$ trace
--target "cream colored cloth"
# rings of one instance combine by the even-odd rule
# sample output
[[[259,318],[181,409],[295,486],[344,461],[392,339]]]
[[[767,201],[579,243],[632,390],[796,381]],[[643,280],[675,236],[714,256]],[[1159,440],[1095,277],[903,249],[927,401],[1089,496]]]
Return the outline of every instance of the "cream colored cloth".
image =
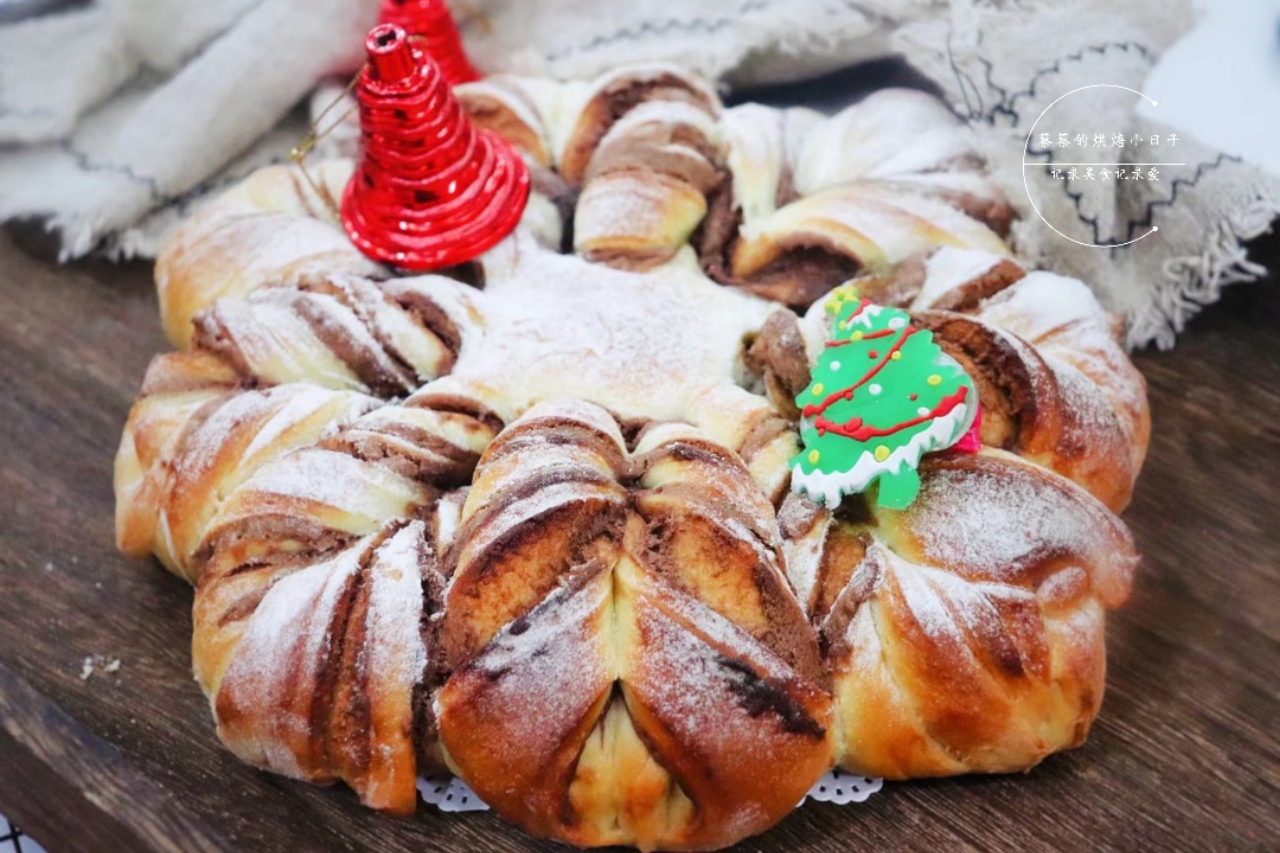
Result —
[[[1014,231],[1015,249],[1024,260],[1089,280],[1106,303],[1127,318],[1129,344],[1168,343],[1200,305],[1215,300],[1223,285],[1260,275],[1239,244],[1265,231],[1280,208],[1280,181],[1183,133],[1178,161],[1156,181],[1073,184],[1052,179],[1047,168],[1023,168],[1023,147],[1032,123],[1056,98],[1083,85],[1106,83],[1138,90],[1161,54],[1193,25],[1187,0],[1032,2],[1028,0],[648,0],[459,0],[453,3],[475,63],[485,71],[586,78],[628,60],[665,59],[685,63],[732,86],[801,78],[896,51],[935,83],[952,107],[970,122],[991,169],[1021,214]],[[19,150],[0,150],[0,219],[39,215],[61,233],[66,258],[101,248],[118,255],[153,255],[164,231],[204,196],[265,162],[281,159],[306,130],[306,116],[291,108],[320,82],[351,73],[361,60],[362,35],[377,15],[377,0],[103,0],[84,9],[0,28],[0,143],[29,143]],[[1070,96],[1052,110],[1053,132],[1166,135],[1173,130],[1135,112],[1138,95]],[[1123,243],[1158,225],[1159,232],[1120,249],[1090,249],[1056,234],[1030,207],[1028,189],[1048,221],[1067,237],[1087,243]],[[1120,161],[1153,154],[1131,147],[1098,155]],[[1061,155],[1051,150],[1030,158],[1037,163]]]
[[[100,246],[124,255],[154,253],[160,233],[192,200],[284,150],[302,134],[297,128],[271,136],[272,129],[323,77],[355,68],[362,56],[362,33],[376,20],[377,0],[104,0],[95,4],[0,27],[0,144],[26,142],[28,147],[0,153],[0,219],[39,215],[62,234],[64,258],[82,255]],[[217,174],[238,158],[243,159],[229,176]],[[158,210],[161,214],[139,230],[132,227]]]
[[[937,83],[957,113],[969,120],[994,175],[1020,212],[1014,228],[1015,251],[1025,262],[1089,281],[1104,303],[1127,319],[1127,344],[1171,346],[1188,319],[1204,305],[1216,301],[1223,286],[1260,277],[1266,270],[1248,260],[1240,243],[1266,233],[1280,210],[1280,178],[1196,141],[1193,128],[1172,127],[1148,116],[1161,116],[1161,110],[1133,92],[1111,88],[1077,89],[1102,83],[1140,91],[1160,55],[1193,24],[1189,2],[1136,0],[1125,3],[1082,0],[1070,3],[1020,4],[955,3],[950,14],[911,22],[896,31],[893,42],[919,70]],[[1055,180],[1046,166],[1022,168],[1023,152],[1033,125],[1047,109],[1043,123],[1035,126],[1032,163],[1111,162],[1110,172],[1129,163],[1181,162],[1183,166],[1157,167],[1157,180]],[[1098,249],[1071,243],[1116,244],[1142,238],[1122,248]],[[1051,132],[1054,145],[1040,152],[1039,133]],[[1221,73],[1238,60],[1224,54],[1216,70]],[[1093,148],[1092,139],[1100,132],[1109,140],[1106,148]],[[1057,147],[1058,134],[1066,132],[1074,142],[1066,148]],[[1080,132],[1091,138],[1088,149],[1073,144]],[[1179,93],[1161,94],[1172,113]],[[1117,133],[1127,140],[1123,149],[1108,144]],[[1226,72],[1223,85],[1241,85]],[[1044,220],[1029,204],[1034,197]],[[1181,138],[1171,147],[1170,133]],[[1160,230],[1143,238],[1153,225]]]

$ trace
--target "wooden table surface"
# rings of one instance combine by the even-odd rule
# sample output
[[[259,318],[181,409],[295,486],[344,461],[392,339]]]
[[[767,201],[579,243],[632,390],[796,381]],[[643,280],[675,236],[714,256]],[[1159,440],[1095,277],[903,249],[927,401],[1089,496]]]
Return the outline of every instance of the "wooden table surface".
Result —
[[[149,357],[164,349],[148,267],[94,263],[61,267],[29,257],[0,235],[0,809],[55,852],[78,850],[284,850],[475,851],[554,849],[482,813],[447,817],[424,805],[410,821],[386,818],[362,809],[347,789],[319,789],[253,771],[219,748],[205,702],[189,671],[190,589],[153,562],[126,559],[113,549],[111,466],[120,431]],[[768,834],[741,844],[742,850],[1280,850],[1280,502],[1275,478],[1280,472],[1280,297],[1273,282],[1236,287],[1221,304],[1194,322],[1173,353],[1142,353],[1137,360],[1150,381],[1155,427],[1151,453],[1127,518],[1145,555],[1131,603],[1111,619],[1109,691],[1088,745],[1047,761],[1030,775],[893,784],[861,807],[808,803]],[[94,655],[121,660],[118,673],[81,678],[82,661]]]

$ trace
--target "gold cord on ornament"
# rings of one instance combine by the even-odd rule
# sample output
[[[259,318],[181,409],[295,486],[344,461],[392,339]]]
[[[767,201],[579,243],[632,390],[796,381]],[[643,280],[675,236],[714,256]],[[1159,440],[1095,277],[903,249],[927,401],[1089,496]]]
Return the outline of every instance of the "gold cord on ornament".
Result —
[[[320,112],[312,123],[303,139],[289,151],[289,158],[300,170],[306,182],[336,220],[341,220],[341,213],[338,205],[326,187],[319,185],[313,178],[306,166],[306,158],[313,151],[320,141],[332,133],[358,108],[354,105],[349,106],[347,110],[325,129],[321,132],[320,125],[331,111],[350,96],[358,85],[366,66],[362,66],[352,78],[340,94]]]

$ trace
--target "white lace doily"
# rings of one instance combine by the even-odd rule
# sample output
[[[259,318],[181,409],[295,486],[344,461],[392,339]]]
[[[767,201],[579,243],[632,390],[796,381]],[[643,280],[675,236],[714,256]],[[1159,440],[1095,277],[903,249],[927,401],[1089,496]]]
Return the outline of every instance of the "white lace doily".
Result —
[[[834,768],[822,776],[813,786],[797,807],[809,799],[841,805],[863,802],[882,788],[882,780],[850,774]],[[417,787],[424,801],[446,812],[488,811],[488,806],[459,778],[447,775],[418,779]]]
[[[836,768],[829,771],[819,778],[799,805],[802,805],[808,799],[840,805],[863,802],[881,790],[883,783],[882,779],[854,775]]]
[[[442,775],[425,778],[418,778],[417,787],[423,800],[445,812],[488,811],[488,806],[459,778],[449,775]]]

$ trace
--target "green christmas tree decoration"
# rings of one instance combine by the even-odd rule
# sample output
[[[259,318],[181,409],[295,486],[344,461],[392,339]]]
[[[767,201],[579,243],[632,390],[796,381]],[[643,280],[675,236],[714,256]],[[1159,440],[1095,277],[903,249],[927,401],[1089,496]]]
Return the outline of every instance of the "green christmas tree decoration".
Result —
[[[833,331],[813,370],[810,383],[795,401],[802,414],[801,435],[803,450],[792,462],[792,486],[833,510],[845,495],[863,492],[877,480],[879,506],[895,509],[905,509],[917,495],[921,483],[917,471],[921,455],[954,446],[967,433],[977,413],[977,390],[961,366],[938,347],[929,331],[914,328],[906,312],[860,299],[854,286],[847,284],[831,292],[825,306]]]

